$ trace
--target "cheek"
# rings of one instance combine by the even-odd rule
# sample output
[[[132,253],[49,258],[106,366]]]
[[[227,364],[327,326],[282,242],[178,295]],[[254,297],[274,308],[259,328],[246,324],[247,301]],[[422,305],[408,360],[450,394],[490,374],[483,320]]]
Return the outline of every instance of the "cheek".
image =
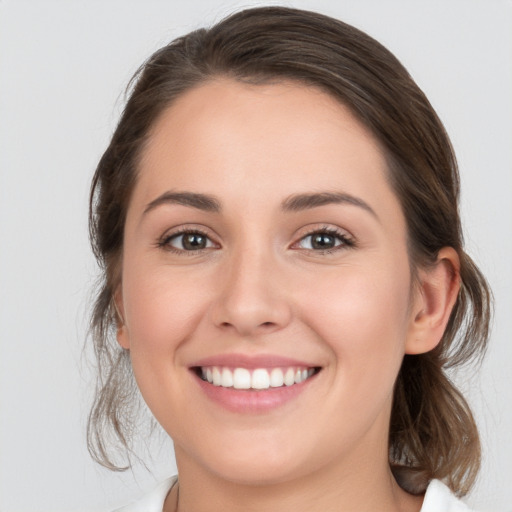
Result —
[[[402,271],[400,264],[392,272],[393,266],[382,265],[342,268],[324,280],[316,279],[317,294],[313,296],[304,294],[304,304],[309,304],[301,309],[307,314],[305,321],[330,348],[335,356],[336,364],[344,370],[339,375],[359,376],[353,382],[362,382],[364,375],[376,377],[384,373],[388,374],[390,379],[394,380],[404,353],[409,320],[410,281],[408,271]],[[303,289],[310,289],[306,283]]]
[[[195,328],[204,314],[207,300],[204,289],[201,285],[201,279],[191,283],[188,278],[181,276],[179,272],[172,272],[164,267],[154,271],[145,267],[135,267],[136,271],[132,272],[127,264],[125,274],[123,278],[123,289],[132,357],[139,354],[147,356],[157,355],[168,356],[172,354],[176,348]],[[140,272],[140,268],[146,268],[144,272]]]
[[[187,391],[183,386],[183,367],[180,363],[180,346],[190,339],[204,315],[206,301],[200,285],[190,282],[167,268],[152,270],[147,265],[135,267],[135,272],[130,272],[128,265],[123,280],[123,291],[125,302],[132,367],[137,384],[145,401],[161,425],[174,425],[171,430],[176,431],[175,418],[171,411],[180,411],[187,410]],[[162,393],[162,390],[174,390],[174,392]]]

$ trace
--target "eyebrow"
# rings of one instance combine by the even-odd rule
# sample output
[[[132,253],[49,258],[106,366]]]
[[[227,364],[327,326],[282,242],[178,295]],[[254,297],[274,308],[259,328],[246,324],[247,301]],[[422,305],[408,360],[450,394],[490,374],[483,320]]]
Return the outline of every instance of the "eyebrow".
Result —
[[[289,212],[295,212],[331,204],[348,204],[359,207],[367,211],[378,220],[378,217],[374,210],[363,200],[359,198],[346,193],[336,192],[322,192],[318,193],[297,194],[289,197],[282,202],[282,210]]]
[[[347,204],[359,207],[367,211],[378,220],[378,217],[374,210],[362,199],[346,193],[340,192],[321,192],[315,193],[294,194],[285,199],[281,205],[282,210],[286,212],[296,212],[314,208],[330,204]],[[146,207],[143,213],[144,215],[161,205],[168,204],[177,204],[194,208],[207,212],[220,213],[222,209],[220,202],[216,197],[206,194],[190,192],[179,192],[167,191],[149,203]]]
[[[143,213],[146,214],[159,206],[166,204],[177,204],[191,207],[208,212],[212,212],[217,213],[221,211],[220,202],[214,197],[206,194],[187,192],[175,192],[169,191],[164,193],[149,203],[146,207]]]

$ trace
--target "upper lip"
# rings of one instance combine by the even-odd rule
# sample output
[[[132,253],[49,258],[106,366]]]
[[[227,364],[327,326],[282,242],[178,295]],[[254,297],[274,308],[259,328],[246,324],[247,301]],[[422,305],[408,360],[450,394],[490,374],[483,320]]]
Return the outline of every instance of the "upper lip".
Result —
[[[231,354],[219,354],[201,359],[191,365],[192,368],[197,367],[210,367],[214,366],[221,367],[243,368],[250,369],[284,367],[293,367],[312,368],[319,367],[319,365],[309,362],[302,361],[298,359],[269,354],[252,355],[238,354],[235,353]]]

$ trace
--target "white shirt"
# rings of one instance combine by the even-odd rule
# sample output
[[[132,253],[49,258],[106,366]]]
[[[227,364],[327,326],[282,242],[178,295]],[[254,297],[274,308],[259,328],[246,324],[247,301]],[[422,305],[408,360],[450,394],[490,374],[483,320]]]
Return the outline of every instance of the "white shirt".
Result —
[[[448,487],[438,480],[432,480],[427,488],[421,512],[471,512],[468,506],[454,496]],[[162,512],[165,499],[169,491],[177,480],[175,476],[160,483],[154,490],[147,494],[141,499],[131,504],[116,510],[112,512]]]

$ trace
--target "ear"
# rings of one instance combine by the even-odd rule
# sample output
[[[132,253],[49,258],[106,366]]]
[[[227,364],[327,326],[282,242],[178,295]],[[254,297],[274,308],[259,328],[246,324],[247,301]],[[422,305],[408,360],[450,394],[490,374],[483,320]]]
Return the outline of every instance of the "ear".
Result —
[[[457,253],[452,247],[445,247],[439,251],[438,257],[435,263],[427,268],[418,270],[419,283],[415,292],[411,314],[411,322],[405,348],[405,354],[418,354],[427,352],[435,348],[439,343],[443,335],[451,313],[456,301],[460,287],[460,261]]]
[[[122,286],[119,285],[116,290],[114,294],[114,305],[117,315],[116,321],[117,325],[117,340],[120,346],[125,349],[129,349],[130,347],[128,331],[125,321],[125,315],[122,290]]]

